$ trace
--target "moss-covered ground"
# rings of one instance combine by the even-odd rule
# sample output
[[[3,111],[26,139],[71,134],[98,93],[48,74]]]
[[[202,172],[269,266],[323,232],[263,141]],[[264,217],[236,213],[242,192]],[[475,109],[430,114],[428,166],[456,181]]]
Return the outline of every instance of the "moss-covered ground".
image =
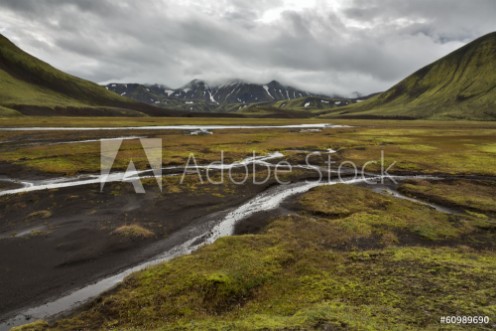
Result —
[[[349,124],[351,128],[327,129],[317,132],[302,132],[298,129],[217,130],[210,136],[192,136],[182,131],[132,131],[136,135],[163,138],[163,165],[185,164],[190,154],[194,154],[199,164],[220,160],[220,152],[224,150],[226,162],[239,160],[251,155],[254,150],[257,154],[280,151],[292,158],[291,149],[324,150],[331,148],[340,152],[332,155],[333,160],[338,162],[353,161],[359,168],[369,161],[375,161],[367,166],[368,171],[379,171],[381,167],[381,152],[384,152],[384,167],[396,162],[389,173],[466,174],[496,175],[496,124],[489,122],[368,121],[339,121],[338,124]],[[61,174],[70,174],[100,171],[100,142],[87,143],[20,145],[16,142],[27,136],[32,140],[48,141],[93,139],[101,137],[114,137],[123,135],[122,131],[53,132],[18,132],[0,131],[0,139],[15,142],[11,145],[2,143],[0,161],[11,163],[33,170]],[[144,118],[130,119],[116,119],[104,122],[100,119],[70,119],[66,118],[40,119],[27,118],[23,124],[16,118],[0,120],[2,126],[28,125],[53,126],[100,126],[203,124],[267,124],[274,125],[303,123],[301,120],[221,119],[172,119],[152,120]],[[138,140],[131,140],[123,143],[119,157],[114,165],[115,169],[126,169],[131,154],[138,167],[146,166],[146,157]],[[311,158],[311,162],[324,165],[325,159]],[[292,160],[304,164],[304,155]],[[319,120],[305,120],[304,123],[315,123]]]
[[[496,216],[496,184],[494,181],[472,180],[467,180],[457,179],[459,180],[440,181],[410,180],[404,183],[400,187],[400,191],[408,195],[425,199],[445,205],[450,205],[454,207],[474,213],[492,214]]]
[[[316,188],[294,200],[294,213],[272,220],[262,233],[222,238],[192,254],[133,275],[114,291],[102,297],[84,311],[50,325],[38,323],[34,330],[52,329],[56,330],[97,329],[140,330],[145,329],[168,330],[439,330],[466,330],[466,326],[440,325],[440,317],[447,315],[486,315],[494,318],[496,311],[496,256],[493,252],[495,223],[491,218],[483,219],[468,214],[456,216],[440,213],[426,206],[374,193],[367,189],[353,186],[335,185]],[[470,325],[471,329],[492,329],[490,325]],[[481,248],[481,240],[485,240],[486,248]]]
[[[194,153],[199,163],[218,160],[220,151],[224,151],[227,162],[245,158],[255,151],[259,154],[281,150],[290,161],[301,162],[303,157],[296,150],[338,150],[332,157],[337,161],[350,160],[360,166],[371,160],[380,161],[381,150],[385,155],[386,165],[397,162],[392,172],[455,175],[484,175],[484,180],[467,179],[431,181],[406,181],[399,189],[405,194],[449,206],[461,211],[455,214],[441,213],[427,206],[377,193],[363,187],[336,185],[316,188],[286,203],[287,213],[270,218],[260,233],[226,237],[191,254],[133,275],[112,292],[104,295],[83,310],[59,321],[37,322],[29,326],[32,330],[141,330],[145,329],[168,330],[492,330],[496,316],[496,274],[494,196],[496,125],[492,123],[450,122],[340,121],[354,127],[310,132],[295,130],[218,130],[208,136],[191,136],[179,131],[145,131],[146,136],[164,137],[164,165],[183,164],[190,153]],[[1,161],[28,169],[61,174],[99,171],[99,143],[77,143],[62,145],[27,145],[14,148],[8,144],[2,147]],[[146,166],[138,141],[125,141],[115,168],[125,168],[130,155],[139,167]],[[440,317],[452,315],[490,316],[491,323],[487,325],[440,325]],[[166,177],[165,194],[201,188],[201,184],[190,180],[187,187],[177,184],[174,177]],[[42,125],[103,125],[93,119],[76,122],[56,118]],[[186,119],[182,124],[236,124],[230,119]],[[64,138],[68,133],[40,133],[35,138],[49,141]],[[1,131],[2,139],[22,139],[26,133]],[[118,120],[111,125],[131,125],[128,119]],[[7,125],[18,125],[18,119],[4,120]],[[367,170],[380,171],[380,164],[372,164]],[[270,124],[297,123],[289,120],[277,120]],[[232,193],[225,189],[211,192],[222,195]],[[316,157],[314,162],[324,165],[325,159]],[[82,139],[92,138],[93,133],[83,133]],[[140,124],[149,124],[147,119],[138,119]],[[157,124],[179,124],[174,120]],[[263,123],[250,118],[250,124]]]

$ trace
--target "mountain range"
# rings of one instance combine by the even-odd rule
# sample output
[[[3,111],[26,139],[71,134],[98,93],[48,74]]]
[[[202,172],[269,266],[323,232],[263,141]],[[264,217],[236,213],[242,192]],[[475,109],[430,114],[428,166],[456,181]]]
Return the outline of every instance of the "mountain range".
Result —
[[[254,84],[237,80],[218,85],[212,85],[200,80],[194,80],[179,89],[172,89],[162,85],[120,84],[115,83],[104,86],[67,74],[24,52],[0,34],[0,116],[35,115],[122,116],[205,116],[211,114],[215,116],[283,116],[357,118],[451,119],[496,120],[496,31],[477,39],[415,72],[384,92],[361,98],[345,98],[317,95],[281,84],[275,81],[265,84]]]
[[[141,102],[170,108],[194,111],[236,111],[244,108],[248,105],[274,102],[282,100],[288,100],[312,96],[317,97],[327,98],[327,96],[312,93],[289,86],[284,85],[274,80],[266,84],[259,84],[251,83],[240,80],[234,80],[221,84],[213,85],[201,80],[194,79],[190,82],[181,88],[173,89],[163,85],[155,84],[154,85],[113,83],[106,85],[107,89],[120,95],[128,97]]]

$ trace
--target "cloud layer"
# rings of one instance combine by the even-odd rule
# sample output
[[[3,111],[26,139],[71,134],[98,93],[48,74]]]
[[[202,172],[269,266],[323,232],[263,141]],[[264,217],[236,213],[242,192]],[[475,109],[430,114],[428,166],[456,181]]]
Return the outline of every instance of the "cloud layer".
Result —
[[[215,82],[235,78],[262,83],[274,79],[315,92],[349,95],[355,91],[367,93],[383,90],[417,69],[482,35],[496,30],[496,3],[492,0],[416,0],[294,1],[288,0],[222,0],[212,1],[178,0],[119,1],[103,0],[3,0],[0,4],[0,31],[26,51],[67,72],[101,83],[113,81],[120,82],[160,83],[176,88],[195,78]]]

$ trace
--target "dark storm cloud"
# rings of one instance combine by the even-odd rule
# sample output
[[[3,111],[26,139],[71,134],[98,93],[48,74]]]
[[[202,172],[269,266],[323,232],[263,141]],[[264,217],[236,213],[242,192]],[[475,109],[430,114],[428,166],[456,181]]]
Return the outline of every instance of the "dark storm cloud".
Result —
[[[124,82],[163,83],[173,87],[179,86],[194,78],[216,81],[235,78],[258,82],[265,82],[275,79],[317,92],[349,94],[354,91],[368,93],[386,88],[406,75],[471,40],[496,29],[495,17],[496,7],[494,0],[463,1],[445,0],[432,1],[383,0],[330,1],[262,0],[177,1],[85,0],[58,1],[54,0],[3,0],[0,4],[0,31],[30,53],[68,72],[99,82],[117,81]]]

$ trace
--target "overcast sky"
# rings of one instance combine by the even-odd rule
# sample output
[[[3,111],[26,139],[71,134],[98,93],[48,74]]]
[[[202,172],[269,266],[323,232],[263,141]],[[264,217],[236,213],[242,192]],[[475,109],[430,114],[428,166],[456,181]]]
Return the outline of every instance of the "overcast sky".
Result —
[[[215,82],[236,78],[262,83],[275,79],[284,83],[316,92],[349,95],[355,91],[367,93],[383,90],[419,68],[482,35],[496,30],[496,0],[328,0],[210,0],[149,0],[145,1],[125,0],[0,0],[0,31],[23,49],[62,70],[99,83],[116,82],[160,83],[173,87],[179,87],[194,78]]]

